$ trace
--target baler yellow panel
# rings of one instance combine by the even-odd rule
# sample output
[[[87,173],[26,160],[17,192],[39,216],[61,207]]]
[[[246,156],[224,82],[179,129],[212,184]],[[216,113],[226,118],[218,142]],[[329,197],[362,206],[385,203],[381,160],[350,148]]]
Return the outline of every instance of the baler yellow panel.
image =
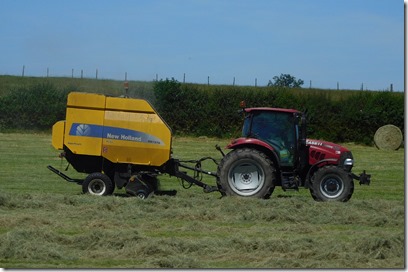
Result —
[[[101,156],[114,163],[127,163],[137,165],[161,166],[170,159],[171,145],[171,130],[147,101],[139,99],[108,97],[103,95],[71,92],[68,97],[65,127],[64,143],[74,154],[85,155]],[[57,146],[61,146],[61,143],[56,143]]]
[[[147,101],[139,99],[127,99],[115,97],[107,97],[106,100],[106,110],[123,111],[143,112],[150,113],[155,113],[154,109],[151,106]]]
[[[103,156],[113,162],[129,163],[143,165],[159,166],[168,161],[170,157],[171,141],[171,131],[168,127],[158,115],[153,113],[123,112],[119,111],[105,111],[105,121],[106,137],[103,141]]]
[[[102,109],[102,111],[105,107],[106,100],[106,96],[99,94],[82,93],[76,92],[72,92],[68,95],[67,104],[67,108],[70,107],[84,108],[91,109]]]
[[[64,137],[65,121],[59,121],[55,123],[52,128],[52,146],[56,149],[62,150],[63,149]]]
[[[86,155],[101,156],[102,137],[103,129],[104,111],[102,110],[68,107],[66,117],[66,126],[64,144],[75,154]]]

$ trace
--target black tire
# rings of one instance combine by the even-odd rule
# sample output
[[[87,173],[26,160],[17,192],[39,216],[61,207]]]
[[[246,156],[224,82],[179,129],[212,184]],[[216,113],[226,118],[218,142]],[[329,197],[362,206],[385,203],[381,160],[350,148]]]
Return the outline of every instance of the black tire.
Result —
[[[156,176],[147,174],[143,174],[135,177],[133,181],[128,183],[125,188],[126,191],[129,195],[138,197],[142,199],[145,199],[158,189],[159,185],[159,182]]]
[[[132,188],[125,188],[127,194],[133,196],[138,197],[142,199],[146,199],[152,192],[152,190],[147,186],[143,184],[139,184],[135,186],[132,186]]]
[[[235,196],[265,198],[269,198],[273,191],[275,186],[275,170],[272,162],[264,153],[254,149],[246,148],[241,149],[237,149],[230,152],[221,160],[217,170],[217,184],[224,195]]]
[[[354,189],[354,183],[352,178],[348,172],[341,168],[333,165],[325,166],[317,170],[312,177],[311,181],[310,192],[313,198],[317,201],[334,201],[347,202],[351,197],[353,193]]]
[[[88,193],[92,195],[102,196],[111,195],[113,195],[112,194],[114,190],[114,186],[111,180],[108,176],[104,174],[99,172],[95,172],[87,176],[82,184],[82,189],[83,193]]]

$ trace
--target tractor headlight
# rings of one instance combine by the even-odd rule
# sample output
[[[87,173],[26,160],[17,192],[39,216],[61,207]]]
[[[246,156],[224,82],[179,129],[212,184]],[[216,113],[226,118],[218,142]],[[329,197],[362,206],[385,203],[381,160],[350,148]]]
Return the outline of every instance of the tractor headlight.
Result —
[[[340,158],[340,165],[342,165],[345,170],[350,172],[354,164],[354,162],[353,157],[350,151],[343,153]]]
[[[354,161],[352,160],[354,159],[349,158],[345,159],[344,163],[342,164],[347,167],[348,166],[353,166]]]

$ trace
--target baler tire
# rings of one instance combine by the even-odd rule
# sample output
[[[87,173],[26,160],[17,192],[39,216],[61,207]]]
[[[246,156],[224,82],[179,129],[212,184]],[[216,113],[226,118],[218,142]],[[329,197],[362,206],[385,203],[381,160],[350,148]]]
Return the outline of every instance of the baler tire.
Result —
[[[131,184],[127,184],[125,188],[126,191],[128,195],[138,197],[142,199],[144,199],[148,198],[148,197],[159,189],[159,181],[156,176],[154,176],[147,174],[143,174],[140,176],[136,177],[136,178]]]
[[[99,172],[94,172],[96,173],[92,173],[87,176],[82,184],[82,189],[83,193],[87,193],[93,195],[101,196],[112,195],[112,194],[114,190],[114,185],[111,180],[108,176],[104,174]]]
[[[328,165],[330,166],[325,166],[317,170],[312,177],[311,181],[310,192],[315,201],[332,201],[347,202],[351,198],[354,191],[354,184],[353,179],[348,172],[341,168],[337,166],[333,165]]]
[[[261,198],[269,198],[273,191],[275,186],[275,169],[271,160],[262,152],[255,149],[247,148],[232,150],[221,160],[217,170],[217,185],[223,195],[232,196],[252,197]]]

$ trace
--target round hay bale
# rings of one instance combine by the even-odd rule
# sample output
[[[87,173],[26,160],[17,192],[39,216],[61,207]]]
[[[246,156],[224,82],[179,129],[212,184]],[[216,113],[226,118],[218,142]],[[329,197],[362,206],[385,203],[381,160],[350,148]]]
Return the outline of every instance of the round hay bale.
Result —
[[[374,140],[375,144],[379,149],[384,150],[397,150],[401,146],[402,142],[403,139],[401,130],[396,126],[389,124],[378,128],[374,136]]]

